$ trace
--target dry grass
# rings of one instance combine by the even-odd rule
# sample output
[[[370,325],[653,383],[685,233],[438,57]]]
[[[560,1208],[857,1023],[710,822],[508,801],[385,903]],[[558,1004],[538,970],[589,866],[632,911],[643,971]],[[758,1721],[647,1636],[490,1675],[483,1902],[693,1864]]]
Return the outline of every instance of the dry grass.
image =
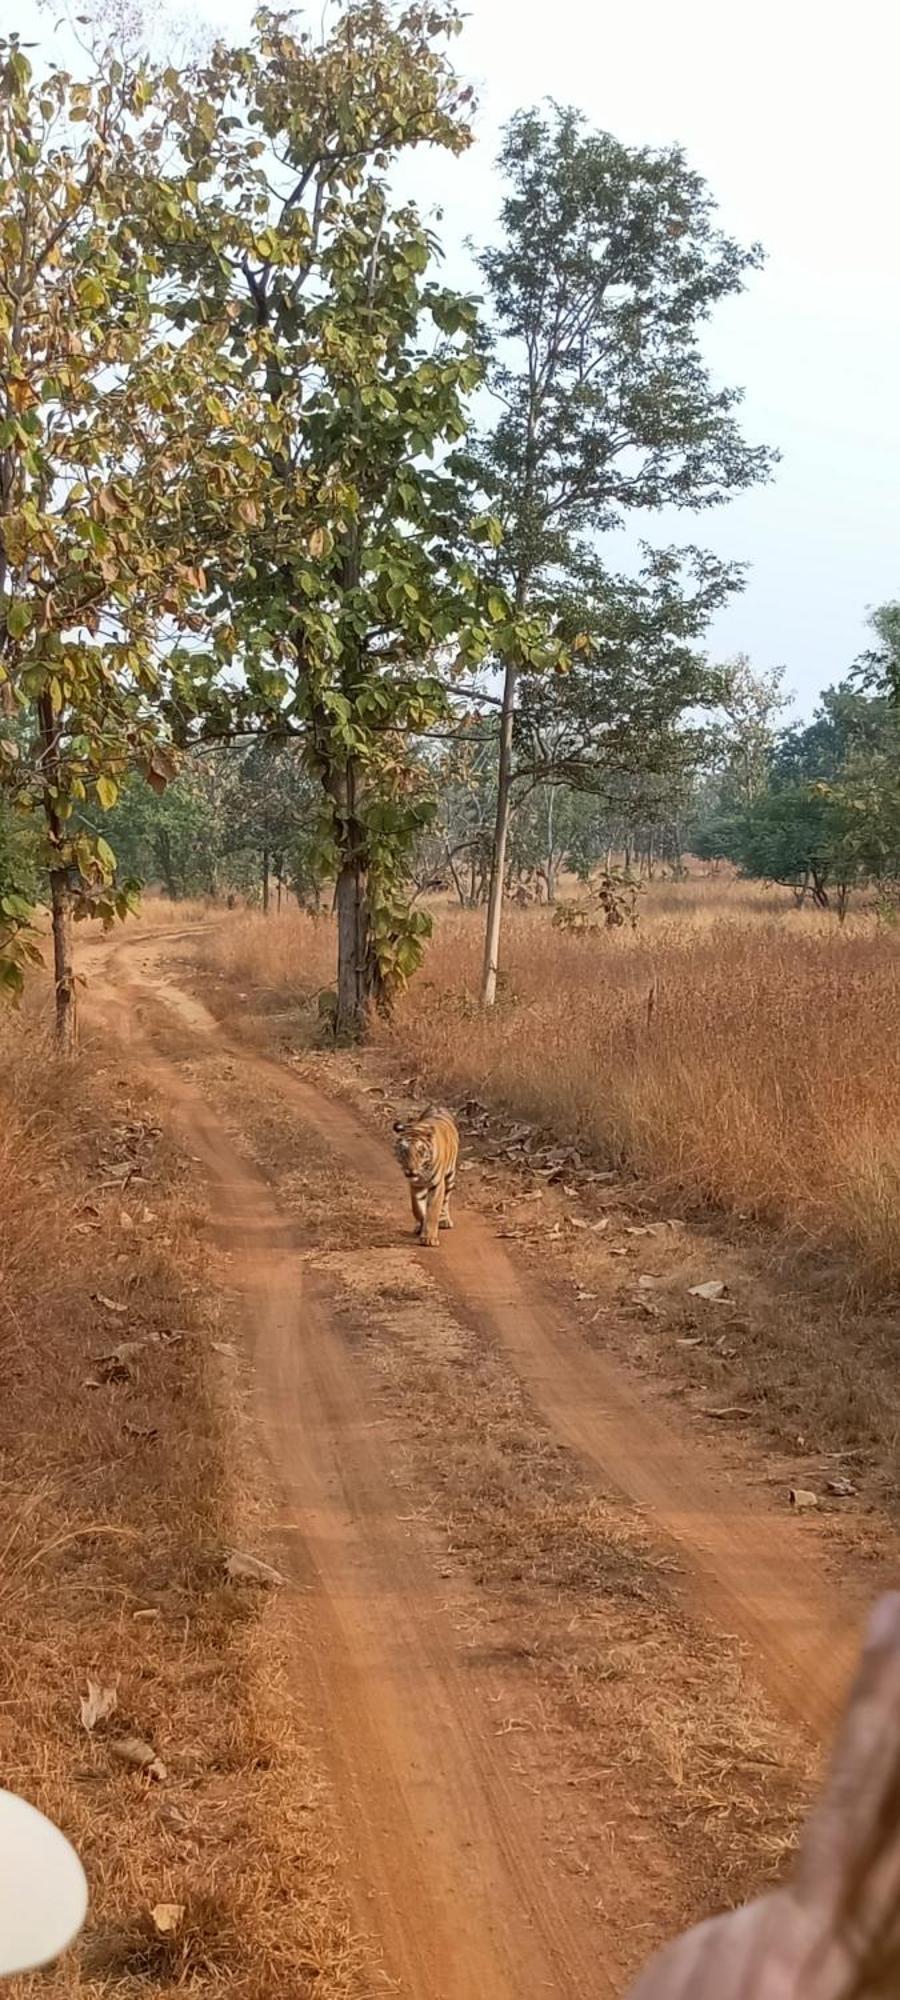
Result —
[[[900,1282],[900,1039],[897,1032],[898,941],[863,921],[842,931],[801,914],[714,917],[707,897],[691,917],[653,912],[637,932],[576,938],[555,931],[546,912],[509,919],[505,942],[505,979],[496,1012],[484,1017],[476,1004],[481,928],[465,918],[447,918],[438,926],[420,985],[403,1001],[392,1032],[432,1088],[496,1102],[650,1181],[663,1195],[764,1220],[808,1244],[840,1247],[860,1280],[890,1287]]]
[[[406,1069],[413,1060],[429,1092],[480,1096],[585,1147],[652,1183],[660,1195],[764,1221],[805,1245],[838,1249],[854,1281],[885,1289],[900,1283],[900,1037],[896,1031],[900,939],[866,912],[852,915],[842,929],[831,915],[796,909],[787,894],[718,875],[652,884],[643,899],[638,930],[573,937],[554,928],[548,910],[506,913],[500,998],[494,1014],[483,1016],[477,1004],[483,917],[435,906],[435,933],[424,968],[400,1004],[389,1034]],[[334,926],[291,909],[276,917],[243,912],[220,923],[203,941],[205,962],[231,985],[261,993],[269,1010],[302,1001],[333,981]]]
[[[316,918],[292,906],[267,917],[258,911],[234,911],[218,922],[201,943],[204,963],[236,987],[253,987],[256,999],[272,1007],[309,1000],[312,995],[333,985],[335,974],[335,928],[329,916]]]
[[[271,2000],[271,1994],[347,1996],[354,1988],[354,1955],[329,1859],[327,1820],[281,1673],[283,1606],[223,1580],[222,1553],[257,1532],[234,1473],[235,1436],[220,1373],[238,1365],[210,1352],[210,1334],[222,1335],[199,1300],[204,1271],[192,1239],[193,1199],[185,1165],[168,1149],[139,1090],[104,1069],[97,1046],[66,1072],[31,1021],[0,1021],[0,1164],[4,1193],[0,1238],[2,1408],[0,1412],[0,1603],[2,1607],[0,1741],[3,1782],[45,1809],[74,1840],[88,1872],[92,1903],[84,1939],[53,1971],[12,1982],[18,1995],[164,1996],[194,1985],[233,2000]],[[167,1777],[160,1783],[118,1761],[111,1744],[125,1733],[145,1738],[163,1759]],[[118,1691],[115,1716],[89,1734],[82,1725],[78,1700],[91,1678]],[[185,1912],[174,1933],[160,1935],[151,1914],[158,1903],[178,1903]],[[119,1364],[98,1359],[124,1341],[145,1343]],[[122,1187],[125,1163],[140,1172]]]

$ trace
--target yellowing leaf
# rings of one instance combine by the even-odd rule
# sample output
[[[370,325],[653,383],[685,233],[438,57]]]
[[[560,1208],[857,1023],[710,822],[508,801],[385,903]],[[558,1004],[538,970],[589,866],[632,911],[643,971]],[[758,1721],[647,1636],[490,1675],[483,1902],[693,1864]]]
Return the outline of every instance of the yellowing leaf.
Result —
[[[106,303],[106,292],[104,286],[95,276],[89,274],[79,281],[77,289],[79,301],[86,309],[99,308]]]
[[[114,779],[106,775],[100,775],[96,781],[96,793],[99,802],[104,811],[108,811],[115,805],[119,790],[118,785]]]

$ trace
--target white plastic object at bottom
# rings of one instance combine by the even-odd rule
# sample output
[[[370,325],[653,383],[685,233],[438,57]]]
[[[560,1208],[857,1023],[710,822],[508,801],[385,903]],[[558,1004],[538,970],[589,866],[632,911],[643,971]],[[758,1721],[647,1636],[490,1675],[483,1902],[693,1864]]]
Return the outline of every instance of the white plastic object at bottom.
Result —
[[[87,1883],[81,1863],[67,1839],[46,1817],[18,1796],[0,1790],[0,1976],[8,1976],[39,1967],[57,1958],[73,1941],[84,1923],[88,1900]]]

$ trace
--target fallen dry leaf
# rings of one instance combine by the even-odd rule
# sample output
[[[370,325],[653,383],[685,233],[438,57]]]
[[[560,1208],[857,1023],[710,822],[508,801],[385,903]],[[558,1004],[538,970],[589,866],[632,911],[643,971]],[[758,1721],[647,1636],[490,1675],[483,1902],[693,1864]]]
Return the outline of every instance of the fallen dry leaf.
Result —
[[[158,1903],[151,1911],[152,1920],[157,1931],[161,1935],[167,1935],[175,1932],[183,1919],[185,1911],[185,1906],[175,1903]]]
[[[111,1313],[118,1315],[125,1315],[129,1309],[127,1303],[117,1302],[102,1294],[97,1293],[92,1295],[95,1302]]]
[[[689,1287],[689,1295],[709,1301],[719,1301],[727,1296],[727,1286],[724,1280],[710,1280],[699,1284]]]
[[[115,1711],[117,1704],[117,1691],[115,1686],[103,1686],[89,1676],[87,1684],[87,1695],[80,1698],[80,1708],[82,1724],[86,1731],[91,1732],[98,1722],[104,1721]]]
[[[272,1566],[251,1555],[234,1552],[228,1556],[225,1565],[226,1574],[231,1581],[247,1581],[269,1586],[282,1586],[287,1579]]]
[[[852,1481],[845,1477],[835,1477],[827,1481],[825,1490],[833,1497],[851,1497],[855,1495],[858,1489]]]
[[[121,1761],[141,1771],[158,1782],[164,1781],[167,1776],[166,1766],[154,1749],[147,1741],[136,1736],[111,1739],[109,1746],[111,1753]]]
[[[792,1488],[789,1492],[789,1504],[798,1511],[808,1511],[818,1507],[818,1496],[813,1491]]]

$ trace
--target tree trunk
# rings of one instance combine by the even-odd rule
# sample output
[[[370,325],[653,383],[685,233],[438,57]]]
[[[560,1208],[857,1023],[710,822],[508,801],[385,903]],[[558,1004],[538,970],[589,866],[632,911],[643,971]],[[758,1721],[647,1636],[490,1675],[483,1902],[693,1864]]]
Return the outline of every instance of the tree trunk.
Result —
[[[319,762],[323,785],[331,803],[335,840],[341,860],[334,891],[334,908],[337,918],[337,1001],[335,1023],[336,1038],[342,1041],[358,1041],[365,1032],[370,1007],[382,997],[372,928],[368,889],[368,858],[365,827],[361,817],[363,775],[352,755],[343,764],[331,765],[324,758]]]
[[[176,901],[178,896],[178,885],[175,879],[169,830],[165,827],[158,827],[155,832],[154,843],[156,862],[165,892],[171,901]]]
[[[50,878],[55,986],[55,1030],[58,1047],[64,1055],[71,1055],[77,1042],[77,1012],[73,949],[72,900],[65,869],[51,871]]]
[[[447,852],[447,862],[458,901],[461,909],[465,909],[466,905],[465,889],[461,881],[451,853],[448,847]]]
[[[72,1055],[77,1039],[77,1014],[72,931],[72,895],[65,866],[58,866],[49,870],[55,983],[55,1028],[57,1044],[63,1055]],[[41,748],[40,761],[45,790],[43,803],[51,852],[59,857],[63,833],[63,824],[58,811],[56,786],[59,766],[59,726],[49,694],[42,694],[37,705]]]
[[[270,901],[270,859],[268,845],[264,845],[262,851],[262,907],[263,913],[266,917],[269,913]]]
[[[366,873],[359,860],[347,859],[337,878],[335,897],[338,931],[337,1005],[335,1023],[336,1039],[343,1041],[357,1041],[364,1032],[370,1007],[377,996],[377,980],[371,936]]]
[[[513,728],[517,674],[517,668],[510,662],[506,668],[501,716],[500,749],[496,817],[492,852],[490,884],[481,994],[482,1006],[489,1007],[495,1003],[496,994],[506,849],[510,816],[512,766]]]

